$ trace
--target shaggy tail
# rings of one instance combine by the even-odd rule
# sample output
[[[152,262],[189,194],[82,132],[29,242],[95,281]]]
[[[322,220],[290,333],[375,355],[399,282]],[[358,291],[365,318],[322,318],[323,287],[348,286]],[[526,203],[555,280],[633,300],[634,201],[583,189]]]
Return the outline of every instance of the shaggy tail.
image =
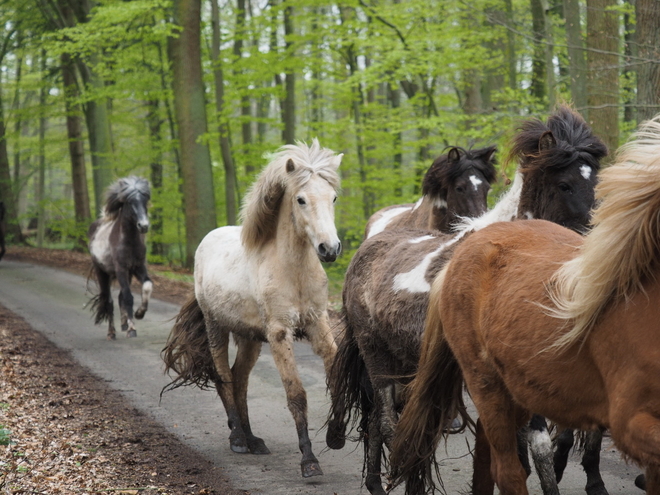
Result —
[[[219,377],[215,369],[212,356],[210,351],[203,313],[194,295],[181,309],[176,319],[175,324],[170,333],[165,347],[161,352],[161,356],[165,364],[165,374],[173,370],[178,376],[161,390],[161,397],[164,392],[186,385],[195,385],[203,389],[209,388],[209,382],[219,383]]]
[[[358,431],[360,435],[360,441],[366,441],[366,434],[368,427],[368,418],[373,406],[373,390],[369,379],[364,361],[361,356],[352,329],[347,323],[345,312],[342,318],[345,329],[343,338],[339,345],[337,353],[332,364],[330,374],[328,378],[328,386],[332,400],[332,405],[327,424],[326,443],[330,449],[340,449],[344,447],[346,440],[346,431],[349,423],[355,424],[359,420]]]
[[[461,427],[453,432],[463,431],[468,425],[473,427],[474,423],[468,414],[463,399],[463,378],[461,370],[450,348],[445,339],[439,311],[439,304],[442,285],[446,269],[437,276],[431,291],[418,369],[415,379],[410,383],[408,400],[401,415],[395,431],[390,458],[392,485],[395,486],[405,481],[407,495],[419,495],[436,489],[433,479],[433,466],[437,466],[435,455],[436,448],[442,436],[447,434],[454,419],[461,416]]]
[[[112,321],[113,315],[113,304],[112,299],[109,298],[107,294],[101,293],[92,297],[88,304],[91,304],[91,310],[94,314],[94,320],[95,324],[99,324],[105,321],[109,322]]]

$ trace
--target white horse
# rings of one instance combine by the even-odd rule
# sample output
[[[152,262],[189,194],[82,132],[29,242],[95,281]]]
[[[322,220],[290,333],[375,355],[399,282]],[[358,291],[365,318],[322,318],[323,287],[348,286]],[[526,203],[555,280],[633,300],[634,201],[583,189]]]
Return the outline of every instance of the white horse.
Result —
[[[304,478],[323,474],[312,450],[308,433],[306,393],[299,376],[293,351],[293,339],[303,337],[309,340],[315,353],[323,358],[327,373],[336,352],[327,311],[327,278],[320,261],[334,261],[342,249],[334,223],[334,205],[340,180],[337,171],[343,156],[321,147],[316,138],[310,147],[302,143],[282,147],[259,176],[246,196],[241,213],[243,225],[217,228],[203,239],[195,254],[195,297],[182,308],[163,352],[167,370],[173,370],[179,375],[167,388],[191,384],[204,387],[213,382],[224,404],[228,417],[231,449],[236,453],[270,454],[263,440],[253,435],[248,418],[247,397],[248,376],[259,355],[263,341],[269,343],[287,395],[287,403],[295,421],[302,455],[301,467]],[[228,351],[230,332],[238,347],[235,363],[230,369]]]

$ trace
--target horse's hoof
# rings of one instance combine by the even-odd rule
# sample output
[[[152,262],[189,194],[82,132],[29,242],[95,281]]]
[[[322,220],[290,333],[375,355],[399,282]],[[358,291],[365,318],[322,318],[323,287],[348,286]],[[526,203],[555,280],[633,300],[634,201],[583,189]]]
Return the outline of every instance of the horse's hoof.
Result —
[[[230,443],[230,447],[233,452],[241,454],[248,453],[249,451],[248,447],[246,445],[242,445]]]
[[[116,335],[114,334],[108,334],[106,338],[107,338],[108,341],[112,341],[116,340]]]
[[[249,451],[248,445],[245,436],[241,430],[238,434],[237,431],[233,431],[229,438],[230,442],[230,447],[233,452],[241,454],[248,453]]]
[[[144,316],[146,312],[146,309],[139,308],[135,313],[134,316],[137,319],[142,319]]]
[[[313,461],[303,462],[301,465],[302,477],[306,478],[323,475],[323,473],[318,462],[319,461]]]
[[[133,338],[137,337],[137,333],[135,329],[132,329],[127,332],[127,338]]]
[[[345,445],[346,441],[345,436],[334,433],[335,432],[328,431],[326,435],[326,442],[327,446],[331,449],[336,450],[342,449]]]
[[[248,448],[250,453],[256,455],[266,455],[271,453],[265,444],[262,438],[255,437],[248,440]]]
[[[121,326],[121,330],[122,332],[126,332],[128,329],[129,328],[127,323],[122,323]]]
[[[635,486],[645,491],[646,491],[646,482],[645,475],[641,474],[636,477],[636,478],[634,482]]]

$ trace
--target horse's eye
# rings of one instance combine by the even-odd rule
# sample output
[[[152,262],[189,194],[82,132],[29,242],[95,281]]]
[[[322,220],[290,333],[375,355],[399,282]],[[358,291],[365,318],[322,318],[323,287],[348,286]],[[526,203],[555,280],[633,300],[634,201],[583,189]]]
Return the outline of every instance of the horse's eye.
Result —
[[[558,186],[561,192],[572,192],[571,188],[568,184],[564,183],[560,183]]]
[[[333,203],[336,203],[337,200],[337,196],[335,196],[333,200]]]
[[[456,192],[461,193],[461,194],[464,193],[465,189],[465,188],[461,186],[457,186],[456,188]]]
[[[299,197],[298,196],[297,201],[299,205],[304,205],[306,204],[305,200],[301,197]]]

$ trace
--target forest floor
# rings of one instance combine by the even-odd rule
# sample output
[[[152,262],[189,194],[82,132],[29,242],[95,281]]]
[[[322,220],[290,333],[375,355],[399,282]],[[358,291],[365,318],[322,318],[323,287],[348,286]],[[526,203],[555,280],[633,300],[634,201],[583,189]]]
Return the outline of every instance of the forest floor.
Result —
[[[68,353],[58,348],[23,320],[0,305],[0,494],[209,494],[240,495],[248,492],[233,489],[221,470],[179,440],[154,421],[131,406],[123,396],[75,362]],[[24,247],[8,247],[7,259],[48,265],[88,277],[90,267],[89,254]],[[160,267],[150,267],[156,297],[172,303],[182,304],[192,293],[192,284],[159,275]]]

